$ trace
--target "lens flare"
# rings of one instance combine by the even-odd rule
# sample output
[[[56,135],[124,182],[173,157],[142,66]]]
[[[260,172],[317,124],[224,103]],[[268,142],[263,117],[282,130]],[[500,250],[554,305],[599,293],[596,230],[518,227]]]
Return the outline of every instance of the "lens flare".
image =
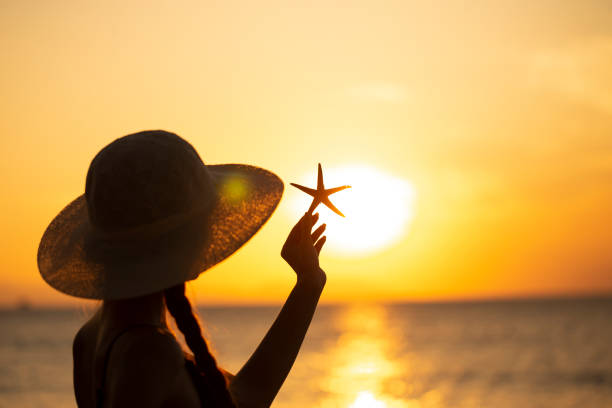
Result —
[[[221,186],[221,194],[226,197],[229,202],[233,204],[238,204],[242,202],[247,195],[249,191],[249,187],[246,181],[239,177],[233,176],[224,181],[224,182]]]

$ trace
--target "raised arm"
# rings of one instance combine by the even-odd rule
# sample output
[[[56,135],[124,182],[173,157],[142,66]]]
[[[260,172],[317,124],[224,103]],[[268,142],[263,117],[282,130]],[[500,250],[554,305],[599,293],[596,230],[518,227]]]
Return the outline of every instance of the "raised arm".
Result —
[[[326,238],[321,236],[325,228],[325,223],[311,233],[314,225],[318,219],[318,214],[306,213],[292,229],[281,251],[281,255],[296,272],[297,280],[296,284],[275,321],[256,350],[244,366],[236,375],[230,385],[230,390],[239,407],[268,407],[274,399],[292,367],[312,318],[326,279],[325,272],[319,267],[318,256]]]

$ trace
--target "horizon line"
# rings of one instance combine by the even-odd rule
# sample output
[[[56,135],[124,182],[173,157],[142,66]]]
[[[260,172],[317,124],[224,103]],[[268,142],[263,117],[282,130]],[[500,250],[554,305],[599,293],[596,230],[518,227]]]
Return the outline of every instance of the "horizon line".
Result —
[[[476,304],[509,303],[560,301],[612,300],[612,292],[604,292],[565,294],[540,294],[470,297],[419,299],[351,300],[321,301],[318,306],[323,307],[366,305],[380,305],[384,306],[401,305],[433,305],[456,304]],[[35,304],[23,299],[12,303],[0,304],[0,311],[4,312],[9,311],[64,310],[72,310],[93,307],[97,307],[96,302],[102,302],[99,300],[84,299],[81,304]],[[218,301],[214,302],[194,302],[195,308],[238,308],[277,307],[282,306],[285,302],[271,301]]]

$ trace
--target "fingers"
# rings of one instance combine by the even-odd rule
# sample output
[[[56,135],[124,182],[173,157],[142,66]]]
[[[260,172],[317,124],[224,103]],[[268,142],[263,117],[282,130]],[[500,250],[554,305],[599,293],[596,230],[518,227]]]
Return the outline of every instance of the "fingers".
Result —
[[[313,214],[305,213],[304,214],[300,219],[297,224],[301,226],[307,224],[309,219],[312,215]]]
[[[305,231],[307,231],[307,227],[306,229],[305,225],[309,217],[309,213],[305,213],[298,221],[294,226],[291,231],[290,235],[291,235],[296,239],[300,239],[305,235]]]
[[[313,224],[313,220],[311,219],[315,216],[309,213],[306,213],[303,218],[303,220],[301,226],[301,237],[302,239],[306,239],[310,238],[310,232],[312,228]]]
[[[304,231],[310,234],[312,228],[319,218],[319,213],[313,214],[306,213],[304,217],[304,221],[303,225],[304,227]]]
[[[307,212],[302,217],[296,224],[294,228],[297,240],[307,240],[313,243],[317,241],[324,231],[326,227],[326,224],[323,224],[317,228],[314,232],[311,233],[313,227],[319,219],[319,213],[311,214]]]
[[[311,228],[315,225],[319,218],[319,213],[314,213],[316,214],[311,214],[310,219],[309,217],[310,227]]]
[[[324,231],[326,227],[326,224],[321,224],[314,232],[312,235],[312,241],[315,242],[317,241]]]
[[[320,252],[322,248],[326,241],[326,236],[322,236],[315,244],[314,247],[316,250],[318,255]]]

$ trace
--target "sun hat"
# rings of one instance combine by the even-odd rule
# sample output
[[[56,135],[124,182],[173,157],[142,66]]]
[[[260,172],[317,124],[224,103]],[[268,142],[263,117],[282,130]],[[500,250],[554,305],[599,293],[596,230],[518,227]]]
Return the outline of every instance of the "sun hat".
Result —
[[[113,300],[150,294],[198,277],[201,273],[231,255],[254,235],[273,213],[283,194],[283,182],[278,176],[262,168],[243,164],[205,165],[193,147],[176,134],[160,130],[153,130],[131,134],[117,139],[102,149],[92,160],[87,174],[85,192],[65,207],[52,221],[43,234],[38,250],[38,268],[43,279],[52,287],[66,294],[83,298]]]

